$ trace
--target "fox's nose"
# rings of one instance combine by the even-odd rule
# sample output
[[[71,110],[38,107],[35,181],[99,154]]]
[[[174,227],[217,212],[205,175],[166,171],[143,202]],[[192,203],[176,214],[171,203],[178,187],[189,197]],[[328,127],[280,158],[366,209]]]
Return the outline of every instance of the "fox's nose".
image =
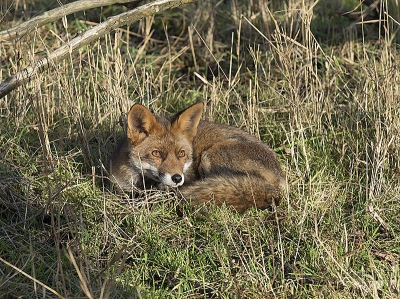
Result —
[[[182,176],[178,174],[174,174],[171,178],[172,180],[175,184],[179,184],[182,180]]]

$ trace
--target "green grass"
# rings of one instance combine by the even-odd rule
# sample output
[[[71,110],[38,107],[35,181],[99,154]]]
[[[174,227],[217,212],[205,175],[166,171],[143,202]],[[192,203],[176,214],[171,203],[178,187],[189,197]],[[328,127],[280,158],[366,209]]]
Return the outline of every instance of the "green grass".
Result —
[[[400,60],[394,23],[389,19],[386,32],[374,24],[352,26],[352,20],[330,8],[325,10],[323,0],[311,10],[312,3],[293,0],[284,5],[270,4],[271,14],[261,15],[265,1],[201,2],[132,24],[130,36],[123,30],[112,33],[34,78],[0,101],[0,298],[55,298],[53,291],[67,298],[291,298],[397,298],[400,292],[399,256],[400,214],[400,105],[399,96]],[[242,215],[223,207],[191,208],[170,194],[152,191],[133,201],[110,188],[106,170],[107,160],[123,135],[123,123],[129,107],[137,101],[159,112],[175,112],[197,101],[206,102],[205,118],[238,126],[258,136],[275,150],[291,185],[280,206],[264,211],[251,210]],[[66,40],[66,31],[61,22],[43,27],[13,43],[0,43],[1,80],[57,47]],[[26,14],[21,13],[22,5],[7,12],[5,3],[0,6],[4,17],[0,25],[1,30],[38,13],[28,1]],[[69,35],[87,27],[82,21],[98,21],[124,8],[70,17]],[[36,10],[50,6],[49,1],[35,1]],[[345,1],[344,10],[355,8],[353,1]],[[399,14],[394,2],[391,16],[396,20]]]

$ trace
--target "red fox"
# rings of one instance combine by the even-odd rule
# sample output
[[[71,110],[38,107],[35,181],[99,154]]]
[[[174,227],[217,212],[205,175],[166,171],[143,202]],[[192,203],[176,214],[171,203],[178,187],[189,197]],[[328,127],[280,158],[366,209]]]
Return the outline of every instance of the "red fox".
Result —
[[[126,137],[110,160],[110,176],[112,181],[124,191],[131,191],[137,188],[141,189],[160,184],[173,187],[177,187],[182,195],[193,204],[202,204],[210,202],[219,205],[225,204],[232,207],[239,212],[243,212],[249,208],[265,209],[273,203],[279,204],[286,181],[278,161],[273,151],[265,144],[253,136],[238,128],[201,120],[203,109],[203,103],[197,103],[173,116],[167,117],[155,115],[147,108],[139,104],[134,104],[128,113]]]

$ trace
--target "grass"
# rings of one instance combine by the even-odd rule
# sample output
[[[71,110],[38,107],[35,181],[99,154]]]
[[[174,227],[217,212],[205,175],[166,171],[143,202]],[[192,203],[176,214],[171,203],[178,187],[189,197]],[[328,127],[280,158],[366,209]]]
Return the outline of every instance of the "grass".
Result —
[[[400,70],[396,22],[390,19],[379,28],[377,24],[354,25],[346,16],[337,14],[335,6],[325,12],[323,3],[292,0],[283,5],[271,4],[267,13],[265,1],[202,2],[140,21],[127,30],[121,29],[84,48],[16,90],[0,101],[0,297],[5,298],[54,298],[58,296],[74,298],[394,298],[399,296],[400,213],[400,115],[399,86]],[[113,191],[107,182],[105,164],[122,136],[125,115],[132,103],[139,102],[158,112],[175,112],[197,101],[206,102],[205,118],[238,126],[258,136],[275,150],[288,178],[290,189],[280,206],[264,211],[249,211],[240,216],[225,207],[191,208],[168,194],[152,191],[133,201]],[[71,18],[67,30],[60,22],[43,27],[13,43],[0,43],[1,80],[58,46],[93,22],[100,22],[110,10],[98,10]],[[8,28],[52,4],[44,0],[32,2],[26,1],[8,11],[2,3],[0,29]],[[394,1],[390,12],[395,21],[399,13]],[[345,1],[345,10],[355,8],[353,1]],[[23,3],[28,9],[21,14]]]

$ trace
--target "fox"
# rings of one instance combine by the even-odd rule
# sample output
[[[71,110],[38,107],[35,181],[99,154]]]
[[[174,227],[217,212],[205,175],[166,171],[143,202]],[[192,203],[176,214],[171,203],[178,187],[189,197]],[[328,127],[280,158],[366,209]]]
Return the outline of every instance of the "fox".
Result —
[[[199,102],[173,115],[166,116],[153,114],[147,107],[137,103],[131,107],[127,116],[126,133],[125,137],[110,159],[109,168],[110,180],[121,190],[127,192],[133,192],[138,189],[172,187],[177,189],[178,193],[192,205],[198,205],[211,203],[217,206],[225,205],[241,213],[251,208],[263,210],[273,205],[279,205],[286,186],[286,180],[280,164],[274,152],[264,142],[237,127],[201,120],[205,104]]]

